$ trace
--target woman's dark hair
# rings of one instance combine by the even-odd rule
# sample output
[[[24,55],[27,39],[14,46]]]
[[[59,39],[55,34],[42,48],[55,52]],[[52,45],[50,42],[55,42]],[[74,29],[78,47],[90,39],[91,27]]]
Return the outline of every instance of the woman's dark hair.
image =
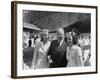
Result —
[[[74,36],[71,31],[72,40],[73,44],[77,44],[78,42],[78,36],[76,35]],[[67,37],[65,35],[65,42],[68,43],[67,41]]]
[[[67,43],[67,38],[66,35],[64,39],[67,44],[68,42]]]
[[[78,42],[78,36],[72,36],[73,40],[73,44],[77,44]]]

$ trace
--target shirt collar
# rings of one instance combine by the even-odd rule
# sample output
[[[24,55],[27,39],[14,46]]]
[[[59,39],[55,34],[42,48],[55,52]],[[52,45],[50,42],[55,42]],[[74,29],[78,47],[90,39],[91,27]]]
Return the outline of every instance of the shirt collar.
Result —
[[[63,38],[60,42],[59,46],[61,46],[64,40]]]

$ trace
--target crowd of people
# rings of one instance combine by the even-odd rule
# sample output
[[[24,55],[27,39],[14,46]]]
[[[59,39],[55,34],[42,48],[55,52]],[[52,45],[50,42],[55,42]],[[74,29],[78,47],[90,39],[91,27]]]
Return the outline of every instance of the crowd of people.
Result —
[[[86,40],[87,38],[84,39],[84,38],[80,36],[80,32],[78,30],[74,29],[72,29],[72,31],[65,33],[64,32],[63,28],[59,28],[58,30],[57,28],[56,34],[56,38],[54,37],[55,38],[50,38],[49,35],[49,31],[47,29],[43,29],[41,33],[40,32],[40,37],[41,39],[35,43],[33,55],[31,68],[37,69],[44,68],[51,68],[68,67],[73,67],[90,66],[91,64],[90,59],[91,55],[90,50],[91,49],[90,45],[90,41],[89,42],[87,46],[87,44],[85,44],[84,40]],[[29,43],[29,47],[30,47],[32,43],[31,44],[31,39],[30,37]],[[90,38],[89,36],[89,40],[91,39]],[[86,52],[84,51],[89,50]]]

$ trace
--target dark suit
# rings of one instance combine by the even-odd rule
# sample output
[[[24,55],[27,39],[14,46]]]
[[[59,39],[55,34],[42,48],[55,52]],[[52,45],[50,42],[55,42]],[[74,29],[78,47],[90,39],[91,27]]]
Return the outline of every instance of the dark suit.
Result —
[[[53,63],[49,65],[51,66],[49,67],[66,67],[67,63],[66,56],[66,49],[67,45],[65,41],[62,42],[61,46],[59,46],[59,44],[58,40],[55,40],[51,42],[51,45],[49,50],[48,55],[50,55],[52,60],[53,60]]]

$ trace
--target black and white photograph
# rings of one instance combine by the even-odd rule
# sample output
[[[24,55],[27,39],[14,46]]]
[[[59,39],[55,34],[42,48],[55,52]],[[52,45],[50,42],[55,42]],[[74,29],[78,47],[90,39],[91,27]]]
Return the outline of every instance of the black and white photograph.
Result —
[[[55,12],[37,11],[23,10],[23,60],[24,64],[23,68],[30,68],[37,69],[50,68],[73,67],[91,66],[91,14],[87,13],[79,13],[61,12]]]
[[[97,58],[96,43],[96,34],[97,36],[96,29],[96,7],[87,6],[73,6],[52,4],[48,4],[48,5],[40,3],[35,3],[31,4],[27,3],[20,3],[19,1],[19,5],[17,2],[16,13],[16,32],[17,36],[16,37],[17,41],[16,43],[17,47],[16,52],[17,57],[16,60],[16,72],[17,76],[38,76],[64,74],[70,74],[93,73],[91,72],[96,73],[97,68],[96,70],[97,61],[96,63]]]

